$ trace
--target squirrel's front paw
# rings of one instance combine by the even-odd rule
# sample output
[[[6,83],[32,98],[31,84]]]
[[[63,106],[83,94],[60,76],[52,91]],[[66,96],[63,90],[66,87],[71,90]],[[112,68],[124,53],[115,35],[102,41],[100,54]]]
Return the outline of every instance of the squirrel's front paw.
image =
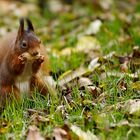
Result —
[[[36,59],[36,63],[40,64],[44,62],[44,56],[42,55],[40,55],[39,58]]]
[[[32,66],[32,70],[34,74],[35,73],[39,70],[41,65],[44,61],[44,56],[42,55],[40,55],[39,58],[37,58],[34,62]]]
[[[18,58],[21,63],[21,64],[25,64],[27,60],[27,59],[24,55],[20,54],[22,55],[18,56]]]

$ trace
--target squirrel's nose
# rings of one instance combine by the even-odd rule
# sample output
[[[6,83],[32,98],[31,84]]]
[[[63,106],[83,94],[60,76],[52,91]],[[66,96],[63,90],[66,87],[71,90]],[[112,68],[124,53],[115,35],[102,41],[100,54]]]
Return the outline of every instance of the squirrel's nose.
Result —
[[[38,55],[38,51],[35,51],[31,54],[34,56]]]

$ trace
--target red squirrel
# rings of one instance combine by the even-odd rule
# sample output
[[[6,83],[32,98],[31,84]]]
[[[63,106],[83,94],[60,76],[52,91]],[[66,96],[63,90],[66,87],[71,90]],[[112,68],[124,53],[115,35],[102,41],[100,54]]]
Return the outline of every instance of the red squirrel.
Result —
[[[1,41],[0,44],[0,104],[6,102],[6,99],[11,98],[11,94],[17,99],[19,99],[21,95],[20,94],[20,84],[26,82],[28,83],[29,92],[32,94],[36,88],[41,94],[45,95],[48,91],[47,87],[43,82],[41,78],[40,73],[42,73],[46,75],[48,74],[48,70],[47,66],[48,64],[48,60],[46,55],[45,48],[41,43],[40,39],[37,37],[34,31],[34,28],[31,21],[28,19],[26,19],[27,27],[26,31],[24,28],[24,18],[20,19],[20,23],[19,28],[17,33],[9,36],[4,39],[6,41]]]

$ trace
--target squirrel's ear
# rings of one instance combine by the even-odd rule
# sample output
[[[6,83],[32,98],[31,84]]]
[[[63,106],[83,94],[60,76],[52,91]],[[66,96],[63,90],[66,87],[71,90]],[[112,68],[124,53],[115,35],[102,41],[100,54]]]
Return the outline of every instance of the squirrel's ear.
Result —
[[[19,30],[18,28],[17,40],[20,40],[24,33],[24,20],[25,19],[21,18],[19,24],[20,22]]]
[[[27,26],[27,30],[30,31],[34,31],[34,28],[31,21],[27,18],[26,17]]]

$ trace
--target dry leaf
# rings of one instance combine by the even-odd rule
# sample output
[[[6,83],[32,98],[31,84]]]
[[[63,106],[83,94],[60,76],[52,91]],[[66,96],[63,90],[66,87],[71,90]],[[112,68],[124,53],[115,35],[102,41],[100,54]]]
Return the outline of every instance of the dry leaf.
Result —
[[[67,140],[67,133],[64,129],[60,128],[55,128],[53,131],[53,136],[55,139],[56,140]]]
[[[35,126],[29,126],[29,128],[26,140],[45,140],[41,135],[37,127]]]
[[[79,68],[74,71],[69,71],[63,74],[59,77],[57,82],[59,86],[62,86],[66,84],[76,78],[79,77],[88,72],[89,71],[85,68],[81,67]]]
[[[92,22],[91,22],[89,26],[85,32],[85,34],[89,35],[98,33],[102,24],[101,20],[98,19],[96,20]]]
[[[70,104],[74,103],[71,93],[68,94],[64,96],[66,97],[66,98],[69,104]]]
[[[129,62],[131,58],[129,57],[131,56],[120,56],[118,57],[120,64],[126,63],[124,62]]]
[[[96,100],[96,102],[101,103],[103,103],[107,100],[106,99],[109,95],[105,92],[103,92],[103,93],[99,95],[99,96]],[[102,104],[102,105],[103,105],[104,104]]]
[[[36,114],[44,116],[46,115],[45,112],[41,111],[43,110],[32,109],[28,108],[30,109],[26,109],[30,116],[31,115]]]
[[[128,72],[128,67],[131,60],[131,56],[116,56],[119,60],[120,64],[120,68],[121,72]]]
[[[127,84],[124,79],[123,77],[118,83],[118,86],[121,91],[126,91],[127,89]]]
[[[87,86],[86,88],[88,89],[89,93],[91,93],[93,97],[94,98],[95,98],[99,97],[101,93],[101,89],[97,87],[93,86]]]
[[[115,123],[111,124],[111,127],[114,127],[112,128],[117,127],[127,126],[132,127],[140,127],[140,125],[138,124],[129,123],[128,120],[121,120],[120,122],[113,124]]]
[[[10,122],[9,122],[5,120],[0,120],[0,133],[6,133],[9,129],[11,125]]]
[[[60,55],[64,56],[69,55],[71,55],[71,53],[81,53],[79,52],[86,53],[90,53],[91,51],[95,51],[97,52],[98,50],[98,53],[101,52],[100,44],[98,40],[94,37],[90,36],[83,36],[81,37],[80,37],[75,48],[69,47],[63,49],[60,53]]]
[[[120,65],[120,68],[121,72],[128,72],[128,62],[124,62],[124,63]]]
[[[80,77],[82,78],[79,78],[78,82],[80,87],[92,85],[93,84],[91,80],[89,78],[85,77]]]
[[[132,83],[132,89],[140,90],[140,81],[135,81],[137,82]]]
[[[140,58],[140,55],[139,46],[135,46],[133,49],[133,52],[132,57],[136,58]]]
[[[39,125],[39,123],[43,123],[48,122],[51,120],[49,118],[45,117],[42,116],[37,114],[33,114],[31,117],[31,123],[32,121],[35,125]]]
[[[88,69],[92,70],[100,66],[100,63],[98,63],[99,57],[98,57],[94,59],[90,62],[90,63],[88,67]]]
[[[95,70],[94,69],[100,66],[100,63],[98,63],[98,59],[100,58],[96,58],[92,60],[87,69],[83,67],[81,67],[73,71],[70,70],[64,73],[59,77],[57,82],[59,86],[63,87],[61,86],[63,86],[74,79],[83,75],[91,72]]]
[[[72,124],[71,129],[79,138],[79,140],[99,140],[97,136],[93,134],[89,131],[85,132],[78,127],[74,125],[73,126]]]
[[[30,3],[26,4],[24,2],[24,4],[19,1],[14,2],[12,1],[0,1],[0,12],[4,14],[12,14],[18,17],[21,17],[26,16],[30,13],[29,12],[33,11],[37,11],[37,6],[34,4],[28,4]]]
[[[134,46],[131,60],[130,64],[132,65],[130,65],[132,70],[135,71],[137,67],[138,68],[139,68],[140,62],[140,54],[139,47],[138,46]]]
[[[68,48],[64,48],[60,53],[61,56],[68,56],[72,54],[72,53],[76,51],[76,49],[75,48],[67,47]],[[57,53],[56,55],[58,55]]]
[[[105,0],[100,0],[100,6],[105,10],[109,10],[111,7],[113,3],[113,0],[109,0],[103,1]]]
[[[116,77],[122,77],[123,78],[125,76],[129,76],[131,78],[138,78],[138,73],[131,73],[133,74],[119,72],[111,71],[109,71],[101,74],[101,78],[103,79],[109,76]]]
[[[105,59],[112,58],[116,53],[117,52],[113,51],[103,57]]]
[[[80,37],[78,41],[76,46],[76,50],[79,52],[83,52],[87,53],[94,50],[101,50],[100,44],[98,40],[94,37],[90,36],[84,36]]]
[[[137,99],[133,100],[131,99],[129,100],[125,103],[124,108],[128,114],[136,116],[140,116],[140,99]]]
[[[51,12],[55,13],[59,13],[67,11],[69,11],[69,8],[71,8],[67,5],[65,5],[61,2],[63,1],[57,0],[50,0],[52,1],[47,1],[48,3],[48,7]]]
[[[60,105],[58,106],[57,107],[55,112],[58,112],[56,113],[61,112],[62,112],[63,115],[66,110],[66,107],[64,105]]]

